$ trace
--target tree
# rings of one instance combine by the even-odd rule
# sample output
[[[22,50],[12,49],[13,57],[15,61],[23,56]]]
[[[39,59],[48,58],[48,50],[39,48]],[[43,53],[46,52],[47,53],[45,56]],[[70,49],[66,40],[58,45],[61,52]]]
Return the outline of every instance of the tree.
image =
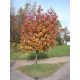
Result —
[[[62,45],[63,43],[63,39],[61,37],[60,31],[57,36],[56,42],[57,40],[57,45]]]
[[[10,3],[10,41],[15,41],[15,34],[14,34],[16,23],[16,22],[15,9],[13,4],[14,2],[14,0],[11,0]]]
[[[18,43],[20,40],[19,30],[20,28],[23,24],[25,16],[29,15],[27,14],[35,13],[36,5],[36,1],[32,6],[30,3],[26,3],[24,8],[20,7],[17,13],[16,17],[17,29],[15,25],[14,25],[16,29],[15,32],[15,38]]]
[[[58,27],[62,27],[62,26],[59,20],[58,21]]]
[[[10,3],[10,40],[11,42],[15,42],[14,48],[16,49],[17,45],[17,43],[18,43],[20,39],[19,34],[19,29],[18,20],[16,19],[18,19],[16,15],[14,3],[14,0],[11,0]]]
[[[47,50],[48,48],[55,45],[56,41],[57,34],[58,30],[58,26],[57,21],[58,21],[56,13],[53,11],[51,11],[51,10],[46,13],[43,14],[42,11],[43,10],[40,5],[39,8],[38,8],[36,13],[32,16],[33,15],[26,16],[26,18],[23,25],[20,30],[20,40],[21,44],[20,42],[20,47],[23,51],[32,50],[36,51],[36,65],[37,63],[37,56],[38,52]]]
[[[62,28],[61,30],[62,26],[59,20],[58,21],[58,31],[59,29],[57,37],[56,41],[57,39],[57,44],[60,45],[64,44],[63,43],[63,41],[61,37],[62,32]]]
[[[65,27],[64,30],[64,39],[66,44],[69,38],[69,36],[68,36],[70,32],[69,31],[67,27]]]
[[[36,6],[37,8],[36,3],[37,2],[34,2],[31,8],[31,12],[34,13],[36,12]]]
[[[21,26],[22,25],[24,20],[25,12],[23,8],[21,8],[18,10],[17,19],[19,25],[17,26]]]
[[[26,15],[28,15],[31,11],[31,4],[30,3],[26,3],[24,9]]]

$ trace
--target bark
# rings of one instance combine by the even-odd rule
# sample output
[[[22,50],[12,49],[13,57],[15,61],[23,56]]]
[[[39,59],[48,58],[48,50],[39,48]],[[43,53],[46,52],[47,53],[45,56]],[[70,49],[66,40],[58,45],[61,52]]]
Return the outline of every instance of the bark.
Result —
[[[37,64],[38,56],[38,51],[36,51],[35,63],[36,64]]]

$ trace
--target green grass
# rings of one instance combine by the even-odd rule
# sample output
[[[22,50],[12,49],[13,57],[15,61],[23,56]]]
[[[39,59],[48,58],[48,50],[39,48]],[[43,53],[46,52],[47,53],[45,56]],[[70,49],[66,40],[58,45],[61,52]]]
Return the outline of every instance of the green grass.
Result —
[[[58,45],[52,48],[48,48],[50,49],[46,52],[40,52],[38,55],[38,59],[40,59],[52,57],[56,57],[69,56],[70,54],[70,46],[68,45]],[[14,60],[20,60],[18,59],[22,60],[29,59],[34,59],[35,57],[35,52],[30,52],[24,53],[20,51],[17,50],[16,52],[12,46],[11,49],[10,59],[12,60],[16,59]]]
[[[49,57],[56,57],[69,56],[70,54],[70,46],[68,45],[60,45],[58,46],[53,47],[55,48],[50,48],[47,53]]]
[[[36,66],[36,64],[24,66],[25,67],[21,67],[16,70],[18,70],[24,73],[29,76],[36,78],[36,77],[41,78],[48,77],[52,75],[53,74],[62,67],[64,63],[60,63],[58,64],[37,64]]]

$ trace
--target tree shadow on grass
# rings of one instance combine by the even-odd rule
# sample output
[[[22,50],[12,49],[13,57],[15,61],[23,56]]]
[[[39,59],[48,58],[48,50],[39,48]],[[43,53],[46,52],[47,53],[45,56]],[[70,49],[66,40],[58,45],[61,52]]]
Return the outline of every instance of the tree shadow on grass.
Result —
[[[38,55],[38,59],[43,59],[48,58],[48,56],[46,52],[39,52]],[[32,60],[35,59],[36,55],[36,53],[35,52],[31,52],[27,57],[28,60]]]

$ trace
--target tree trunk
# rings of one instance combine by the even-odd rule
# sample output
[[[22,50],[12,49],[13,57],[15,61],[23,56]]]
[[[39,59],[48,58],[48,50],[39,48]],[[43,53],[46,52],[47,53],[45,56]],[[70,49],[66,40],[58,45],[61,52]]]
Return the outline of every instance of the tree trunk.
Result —
[[[17,42],[15,42],[15,48],[17,46]]]
[[[38,55],[38,51],[36,51],[35,63],[36,64],[37,64],[37,60],[38,56],[36,55]]]

